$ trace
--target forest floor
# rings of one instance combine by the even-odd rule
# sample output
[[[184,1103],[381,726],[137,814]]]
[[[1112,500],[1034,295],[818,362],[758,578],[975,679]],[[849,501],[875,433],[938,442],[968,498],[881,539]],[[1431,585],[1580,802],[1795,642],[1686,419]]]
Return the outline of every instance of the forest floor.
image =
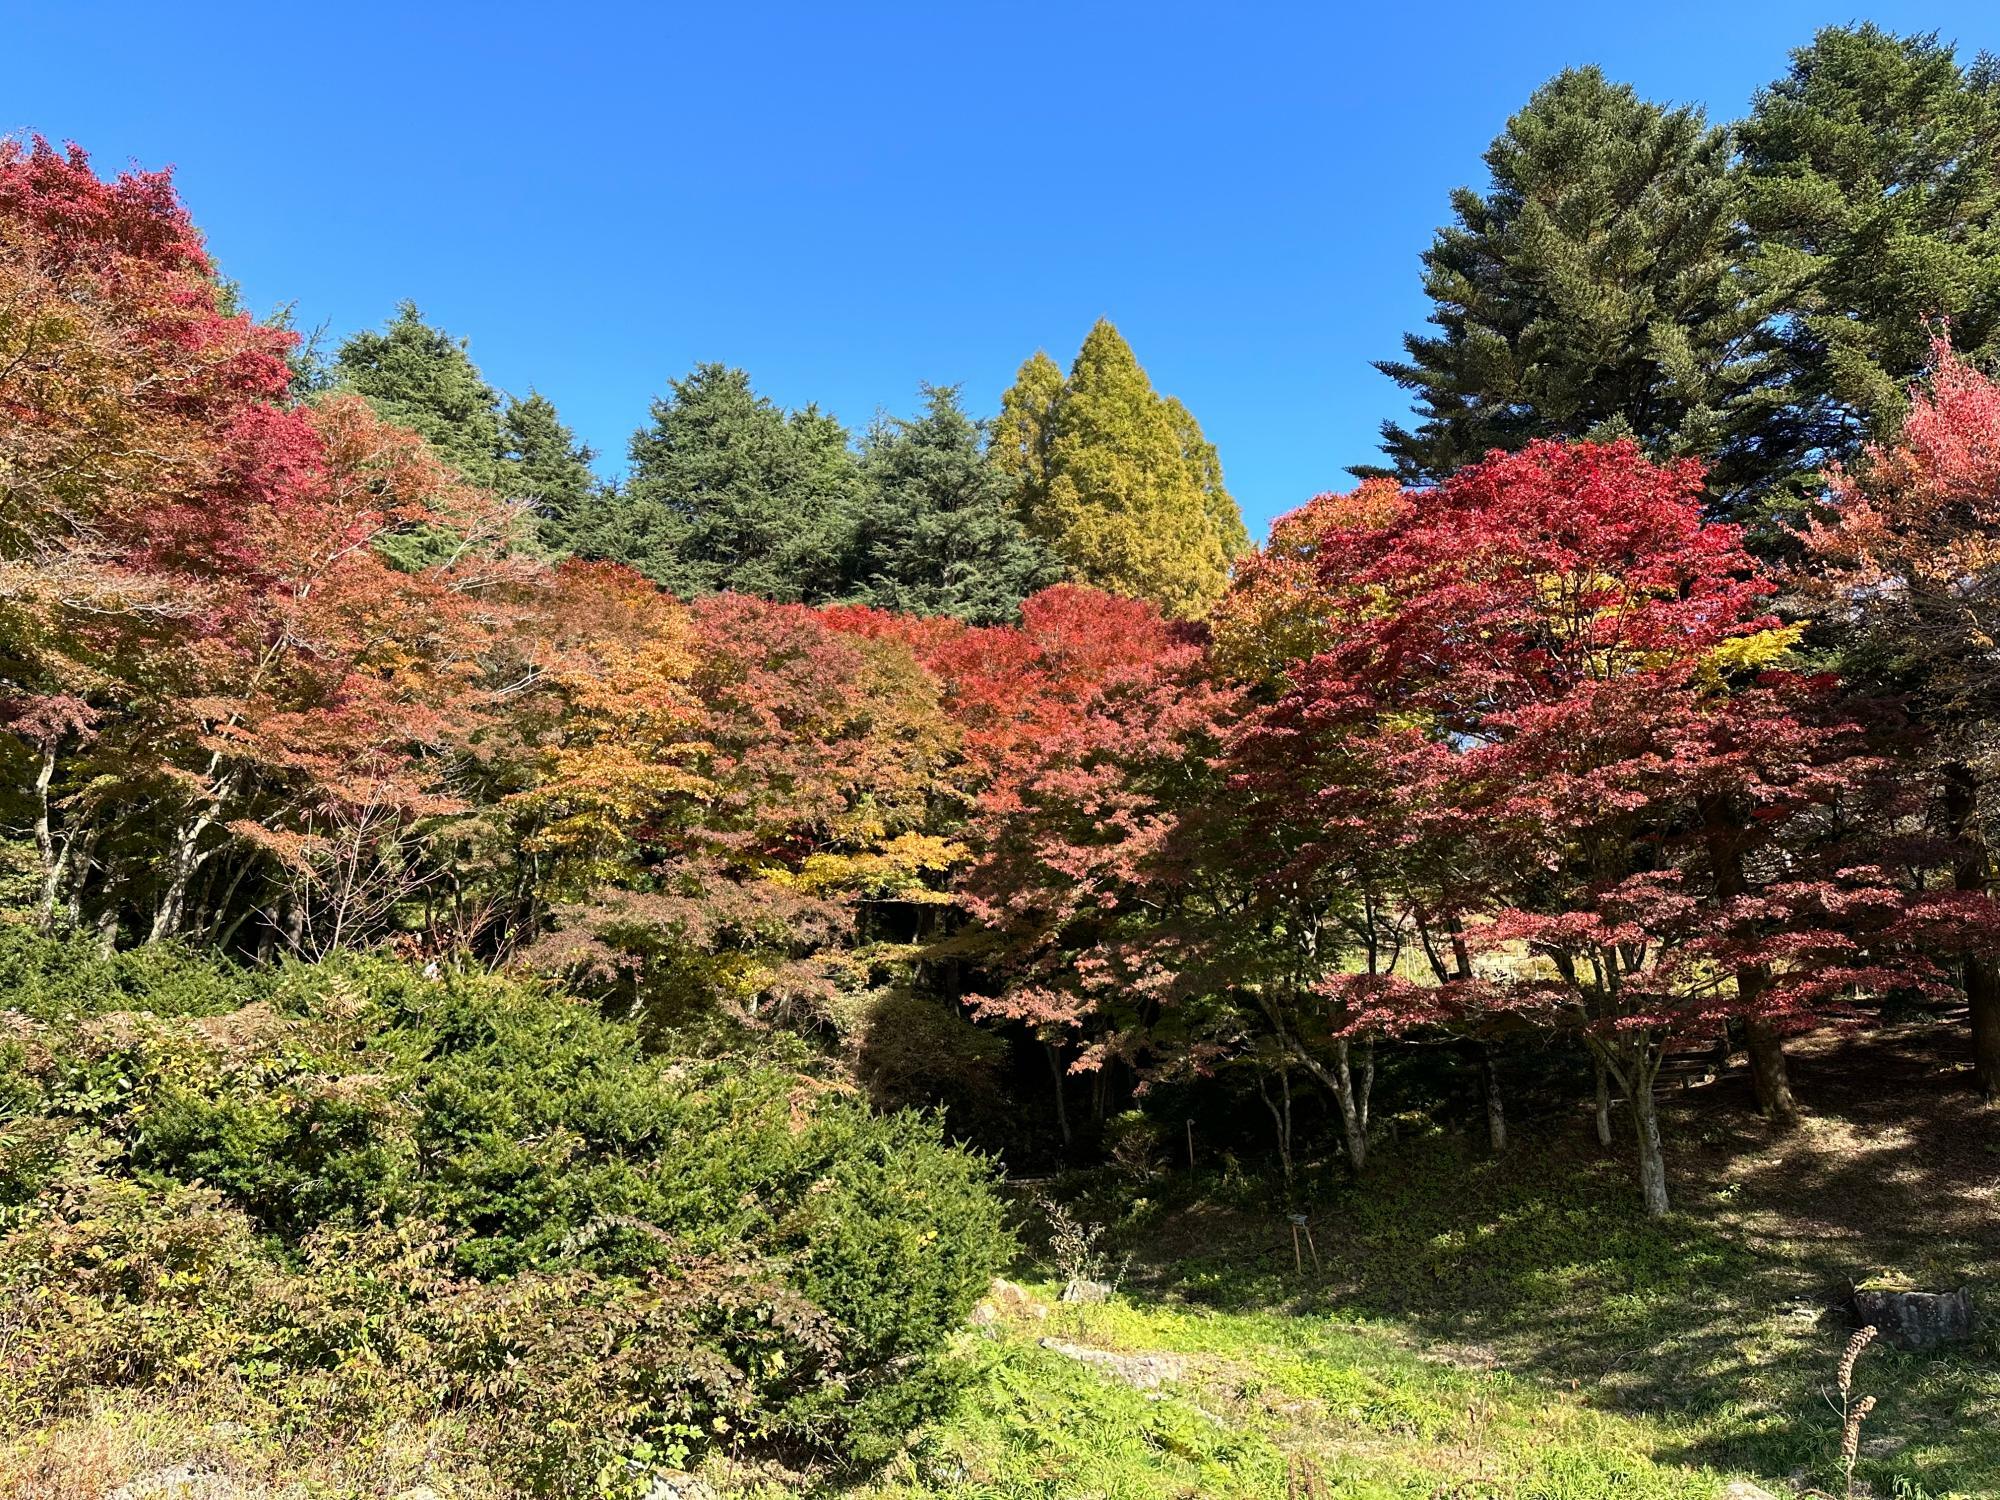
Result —
[[[1311,1221],[1321,1269],[1298,1268],[1284,1215],[1220,1206],[1195,1183],[1141,1185],[1115,1235],[1133,1255],[1117,1298],[1105,1307],[1050,1306],[1046,1287],[965,1340],[981,1371],[955,1417],[863,1494],[886,1497],[1410,1496],[1553,1500],[1722,1494],[1731,1477],[1749,1476],[1776,1494],[1843,1493],[1833,1371],[1852,1326],[1844,1304],[1853,1283],[1876,1280],[1935,1290],[1970,1286],[1988,1308],[2000,1306],[2000,1115],[1979,1105],[1962,1065],[1963,1029],[1926,1022],[1796,1044],[1793,1079],[1810,1116],[1796,1132],[1775,1135],[1757,1115],[1740,1069],[1666,1098],[1676,1213],[1656,1223],[1640,1215],[1625,1151],[1600,1152],[1583,1118],[1524,1133],[1496,1160],[1461,1137],[1438,1136],[1383,1150],[1362,1183],[1322,1198]],[[1855,1494],[1907,1500],[1963,1500],[2000,1495],[2000,1319],[1989,1314],[1973,1341],[1927,1355],[1874,1346],[1861,1359],[1854,1387],[1880,1401],[1865,1427]],[[1151,1362],[1112,1364],[1114,1353],[1156,1356]]]

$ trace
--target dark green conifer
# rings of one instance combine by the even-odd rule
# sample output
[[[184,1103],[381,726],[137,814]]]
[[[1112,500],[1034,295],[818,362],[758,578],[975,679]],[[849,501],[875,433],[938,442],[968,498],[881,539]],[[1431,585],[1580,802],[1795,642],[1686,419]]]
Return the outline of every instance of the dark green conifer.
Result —
[[[1655,456],[1695,455],[1712,465],[1715,492],[1727,502],[1756,479],[1742,433],[1767,381],[1768,362],[1755,343],[1770,304],[1750,287],[1730,132],[1709,126],[1699,108],[1657,106],[1591,68],[1565,71],[1538,89],[1485,154],[1492,181],[1484,194],[1462,187],[1451,196],[1455,222],[1440,230],[1423,259],[1435,333],[1406,335],[1407,358],[1377,366],[1416,395],[1417,425],[1383,424],[1387,471],[1410,483],[1431,483],[1494,448],[1514,449],[1537,437],[1635,437]]]
[[[653,406],[652,421],[630,440],[631,477],[619,492],[596,496],[581,510],[568,542],[579,554],[624,562],[675,593],[688,597],[727,589],[782,601],[818,601],[837,596],[859,481],[858,467],[844,428],[812,406],[788,415],[752,389],[745,372],[713,363],[700,365]]]
[[[862,492],[854,514],[846,593],[855,602],[926,615],[951,615],[979,625],[1013,620],[1022,597],[1062,578],[1060,561],[1025,531],[1014,506],[1017,484],[985,456],[981,425],[964,412],[957,387],[925,386],[926,410],[914,420],[880,419],[865,439],[861,460]]]
[[[1777,494],[1795,499],[1818,492],[1818,473],[1829,460],[1851,461],[1865,441],[1893,436],[1906,410],[1908,389],[1926,365],[1932,333],[1946,328],[1957,347],[1984,359],[2000,353],[2000,67],[1988,56],[1965,68],[1937,35],[1898,36],[1863,25],[1827,28],[1794,54],[1788,74],[1761,92],[1741,129],[1746,216],[1760,243],[1754,269],[1763,283],[1782,297],[1782,316],[1770,326],[1780,376],[1757,442]]]

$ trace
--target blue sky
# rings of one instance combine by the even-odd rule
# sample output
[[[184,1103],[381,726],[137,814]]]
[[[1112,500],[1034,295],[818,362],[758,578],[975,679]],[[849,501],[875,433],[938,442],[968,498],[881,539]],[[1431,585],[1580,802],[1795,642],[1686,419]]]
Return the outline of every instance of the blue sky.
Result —
[[[1369,367],[1424,317],[1417,262],[1457,183],[1484,183],[1480,152],[1537,83],[1564,65],[1594,62],[1649,94],[1733,118],[1817,26],[1860,17],[2000,51],[2000,7],[1961,0],[1848,8],[1774,0],[1679,4],[927,4],[201,5],[0,2],[0,131],[39,130],[89,148],[101,168],[171,165],[222,266],[259,310],[287,302],[336,334],[381,322],[404,296],[458,335],[503,389],[540,388],[615,470],[650,398],[700,359],[741,364],[781,404],[821,403],[858,429],[879,409],[912,410],[918,381],[963,382],[972,408],[989,413],[1020,360],[1039,346],[1066,363],[1095,317],[1117,322],[1160,387],[1185,399],[1215,442],[1254,532],[1373,455],[1378,422],[1407,408],[1399,390]]]

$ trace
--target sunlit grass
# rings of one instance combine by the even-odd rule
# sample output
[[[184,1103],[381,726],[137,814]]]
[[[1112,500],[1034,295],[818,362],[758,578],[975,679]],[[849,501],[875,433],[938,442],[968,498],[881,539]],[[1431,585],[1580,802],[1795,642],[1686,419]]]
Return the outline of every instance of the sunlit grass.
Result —
[[[1043,1304],[1047,1316],[1019,1318],[965,1338],[963,1354],[980,1372],[954,1413],[877,1482],[850,1493],[880,1499],[1101,1496],[1113,1500],[1177,1496],[1520,1497],[1524,1500],[1597,1500],[1612,1494],[1646,1500],[1695,1500],[1721,1492],[1722,1475],[1658,1458],[1681,1440],[1662,1425],[1590,1411],[1577,1400],[1498,1373],[1461,1371],[1413,1353],[1393,1328],[1313,1314],[1231,1312],[1122,1299],[1090,1308]],[[1184,1378],[1144,1392],[1042,1346],[1045,1339],[1097,1349],[1185,1356]]]

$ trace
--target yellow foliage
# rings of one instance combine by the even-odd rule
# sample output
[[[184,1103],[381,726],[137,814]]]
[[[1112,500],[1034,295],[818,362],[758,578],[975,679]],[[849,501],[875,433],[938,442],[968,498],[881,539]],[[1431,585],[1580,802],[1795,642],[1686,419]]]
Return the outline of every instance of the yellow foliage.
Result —
[[[1796,647],[1805,630],[1804,623],[1793,623],[1760,631],[1724,642],[1713,649],[1705,659],[1704,668],[1719,676],[1768,670],[1781,664]]]

